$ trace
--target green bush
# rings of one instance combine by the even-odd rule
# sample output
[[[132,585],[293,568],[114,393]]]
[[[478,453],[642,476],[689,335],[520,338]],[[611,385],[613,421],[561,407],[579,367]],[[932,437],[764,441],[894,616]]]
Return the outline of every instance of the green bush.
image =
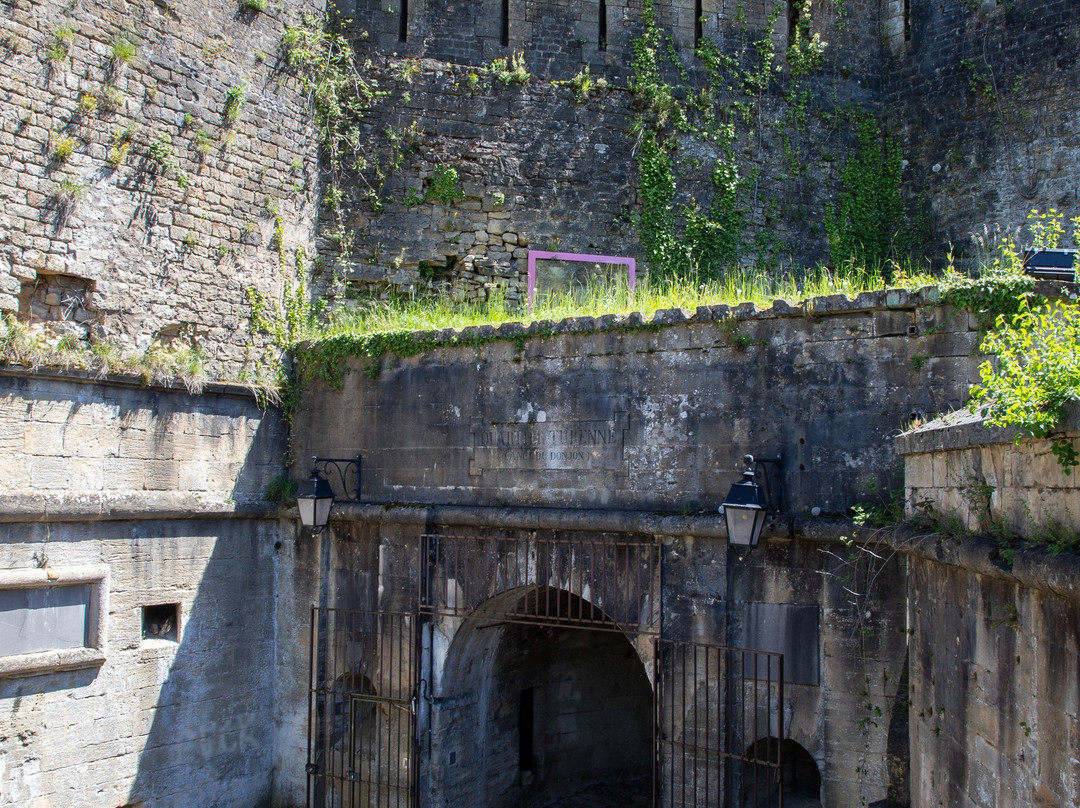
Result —
[[[972,389],[972,405],[986,416],[990,425],[1005,427],[1019,427],[1025,434],[1040,438],[1048,437],[1058,425],[1067,402],[1080,400],[1080,309],[1076,304],[1059,302],[1033,305],[1022,299],[1018,312],[1014,316],[999,315],[996,328],[988,332],[981,348],[994,356],[980,367],[981,384]],[[1057,438],[1053,445],[1054,452],[1066,473],[1080,463],[1072,441]]]

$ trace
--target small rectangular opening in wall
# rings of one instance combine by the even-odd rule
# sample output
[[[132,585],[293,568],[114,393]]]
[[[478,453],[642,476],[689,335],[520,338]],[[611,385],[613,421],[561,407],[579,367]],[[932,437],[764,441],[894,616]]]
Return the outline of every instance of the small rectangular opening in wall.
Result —
[[[179,604],[175,603],[168,604],[148,605],[142,606],[142,640],[160,639],[174,642],[178,642],[179,612]]]
[[[910,0],[904,0],[903,5],[903,33],[905,41],[911,41],[911,27],[910,4]]]
[[[695,4],[694,31],[694,43],[695,49],[699,46],[703,37],[703,17],[704,13],[702,0],[696,0]]]
[[[501,45],[505,47],[509,45],[509,0],[502,0],[501,7],[500,34],[500,39]]]
[[[598,23],[598,49],[602,51],[606,51],[607,39],[607,5],[606,0],[599,0]]]
[[[534,744],[535,722],[534,702],[535,688],[531,687],[521,690],[519,702],[518,730],[519,736],[519,770],[523,772],[532,772],[534,768]]]
[[[408,0],[399,0],[400,7],[399,28],[399,41],[406,42],[408,38],[408,17],[409,15]]]

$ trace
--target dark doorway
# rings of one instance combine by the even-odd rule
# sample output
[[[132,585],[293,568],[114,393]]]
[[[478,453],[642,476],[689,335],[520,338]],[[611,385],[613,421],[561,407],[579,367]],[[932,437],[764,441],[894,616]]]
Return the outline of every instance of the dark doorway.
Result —
[[[570,627],[469,621],[457,632],[447,654],[441,689],[432,712],[434,735],[443,747],[433,756],[431,774],[448,805],[463,808],[572,806],[585,799],[590,806],[620,808],[651,805],[652,739],[652,689],[639,653],[623,633]],[[578,596],[560,591],[559,596],[579,600]]]
[[[782,784],[784,808],[820,808],[821,777],[816,763],[806,749],[793,740],[785,739],[780,742],[779,754],[783,765],[779,773],[780,783],[776,782],[777,773],[751,763],[745,764],[742,776],[742,808],[770,808],[779,804],[776,791]],[[777,737],[761,738],[748,749],[746,755],[749,760],[777,760]],[[769,789],[762,789],[761,785],[767,777],[772,779]]]

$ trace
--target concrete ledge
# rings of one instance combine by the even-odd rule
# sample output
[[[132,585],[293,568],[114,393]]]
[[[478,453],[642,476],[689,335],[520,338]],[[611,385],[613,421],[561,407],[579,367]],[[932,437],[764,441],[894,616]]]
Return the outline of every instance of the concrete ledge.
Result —
[[[15,494],[0,498],[0,523],[107,521],[113,520],[176,519],[272,518],[278,515],[278,506],[267,502],[232,502],[220,500],[198,500],[188,492],[167,492],[131,494],[127,492],[94,496],[55,494]]]
[[[604,533],[628,533],[727,539],[724,518],[717,514],[681,515],[625,510],[417,505],[337,504],[332,515],[331,522],[361,522],[408,525],[433,529],[438,526],[535,530],[573,530]],[[767,518],[762,538],[788,539],[796,537],[819,541],[832,541],[843,535],[850,535],[854,526],[850,520],[805,519],[779,514]]]
[[[1001,558],[998,543],[988,537],[976,536],[959,542],[946,539],[936,534],[914,531],[905,527],[889,531],[879,531],[871,538],[907,555],[961,568],[974,573],[1003,580],[1072,600],[1080,601],[1080,556],[1073,553],[1064,553],[1055,557],[1045,547],[1033,546],[1016,549],[1011,566]]]
[[[206,382],[197,393],[193,393],[178,382],[170,384],[147,383],[140,376],[122,375],[118,374],[101,376],[90,371],[74,369],[64,371],[48,368],[31,368],[19,365],[0,364],[0,375],[45,380],[55,380],[73,383],[165,391],[183,395],[201,396],[212,395],[253,400],[257,397],[252,389],[245,385],[226,382]]]
[[[1022,432],[1015,428],[987,427],[984,416],[966,409],[949,414],[908,431],[898,436],[895,443],[897,454],[906,455],[967,448],[974,446],[1013,443]],[[1080,432],[1080,402],[1073,402],[1066,406],[1064,414],[1058,426],[1058,432]]]
[[[105,654],[99,648],[82,648],[41,652],[0,658],[0,678],[11,678],[101,666],[106,660]]]

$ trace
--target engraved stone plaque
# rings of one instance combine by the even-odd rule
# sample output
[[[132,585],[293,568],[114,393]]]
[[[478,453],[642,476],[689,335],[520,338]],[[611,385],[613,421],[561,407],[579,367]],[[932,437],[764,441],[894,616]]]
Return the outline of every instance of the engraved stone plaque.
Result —
[[[626,415],[619,412],[612,420],[598,421],[490,422],[475,421],[472,428],[473,454],[470,463],[470,475],[477,476],[488,470],[513,470],[556,471],[561,470],[622,472],[624,468],[623,452]]]

